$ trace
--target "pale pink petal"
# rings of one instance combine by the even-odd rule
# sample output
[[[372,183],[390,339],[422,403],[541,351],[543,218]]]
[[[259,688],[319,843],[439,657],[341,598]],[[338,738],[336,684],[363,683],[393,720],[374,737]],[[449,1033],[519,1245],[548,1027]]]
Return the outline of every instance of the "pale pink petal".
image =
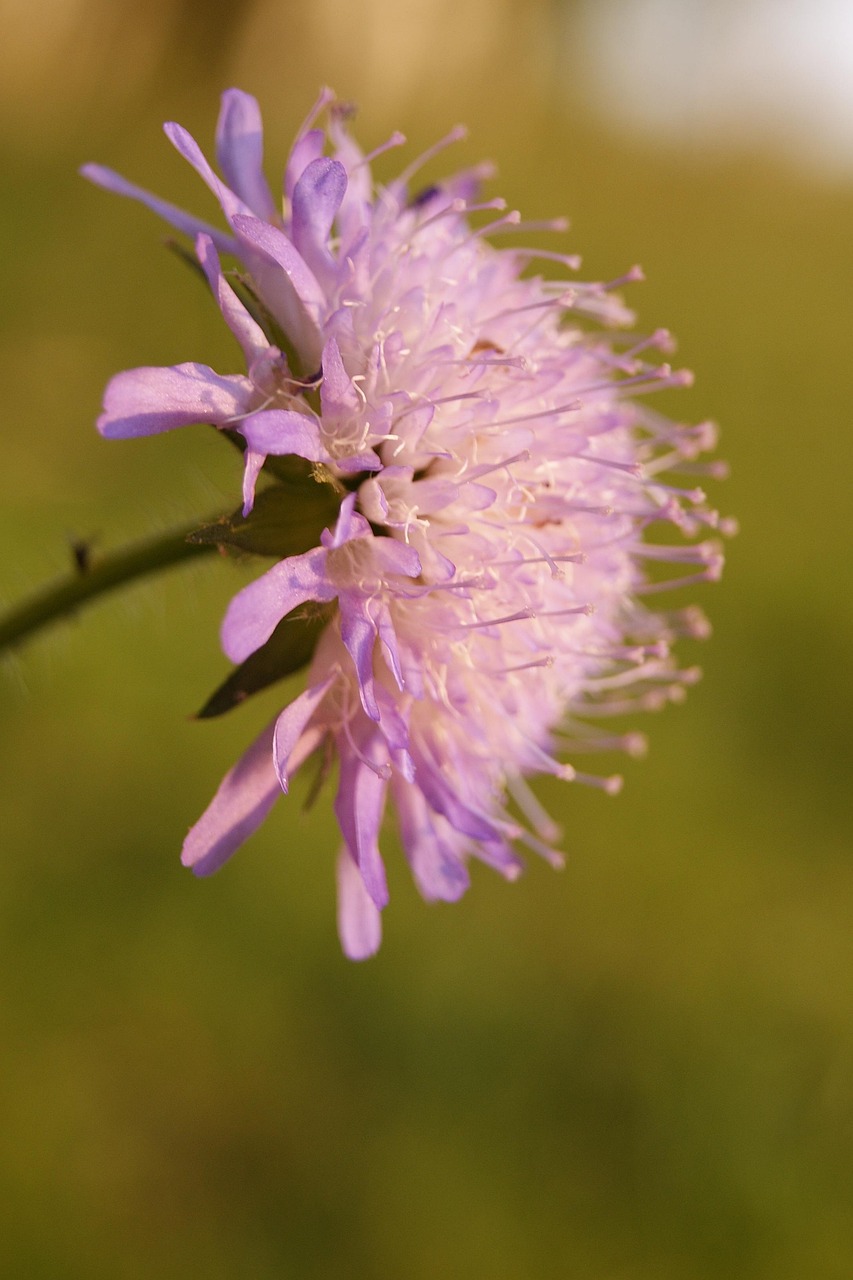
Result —
[[[348,959],[357,961],[367,959],[378,951],[382,936],[381,914],[366,890],[361,875],[347,849],[342,849],[337,859],[337,910],[338,932],[342,948]]]
[[[373,546],[374,557],[380,572],[385,575],[394,573],[413,578],[419,577],[421,570],[421,564],[419,556],[413,547],[395,538],[375,538]]]

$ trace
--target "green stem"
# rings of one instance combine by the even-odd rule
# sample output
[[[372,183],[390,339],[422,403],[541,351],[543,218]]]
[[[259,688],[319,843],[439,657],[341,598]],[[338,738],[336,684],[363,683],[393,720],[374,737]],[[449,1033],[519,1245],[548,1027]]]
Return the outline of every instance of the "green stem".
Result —
[[[110,553],[90,566],[82,565],[74,575],[48,588],[16,607],[0,619],[0,651],[16,646],[35,632],[79,608],[83,604],[107,592],[153,572],[218,550],[216,545],[187,542],[187,537],[202,523],[197,520],[185,527],[152,537],[131,547]]]

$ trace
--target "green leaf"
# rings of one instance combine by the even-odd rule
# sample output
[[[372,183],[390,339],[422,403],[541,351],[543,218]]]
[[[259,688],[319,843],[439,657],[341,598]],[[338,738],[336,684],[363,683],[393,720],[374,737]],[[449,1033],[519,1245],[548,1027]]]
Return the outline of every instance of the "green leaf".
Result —
[[[211,718],[222,714],[241,704],[247,698],[300,669],[310,661],[320,635],[328,622],[333,610],[326,608],[313,613],[298,610],[286,616],[278,625],[269,640],[234,671],[212,695],[198,713],[198,718]]]
[[[279,461],[297,464],[289,469],[295,482],[304,466],[308,470],[301,475],[302,483],[278,483],[258,493],[252,512],[245,519],[239,510],[213,523],[202,526],[189,535],[189,542],[232,548],[259,555],[283,558],[303,553],[319,545],[322,531],[336,522],[340,501],[331,485],[315,482],[311,477],[311,465],[301,459],[289,458]]]

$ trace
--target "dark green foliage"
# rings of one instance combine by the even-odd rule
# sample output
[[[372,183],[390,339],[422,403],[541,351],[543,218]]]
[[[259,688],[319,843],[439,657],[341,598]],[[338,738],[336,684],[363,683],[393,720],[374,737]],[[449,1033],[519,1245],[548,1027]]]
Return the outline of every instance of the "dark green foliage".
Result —
[[[312,481],[310,474],[310,464],[303,464],[309,474],[303,484],[277,484],[258,492],[252,512],[245,518],[240,510],[213,523],[204,525],[189,535],[189,541],[198,544],[211,544],[252,554],[280,559],[303,553],[318,545],[321,532],[335,521],[339,504],[335,491],[331,485]],[[289,465],[295,473],[301,469],[302,459],[283,458],[274,460],[282,465],[282,471]]]
[[[213,694],[198,713],[200,719],[215,717],[241,704],[246,698],[297,671],[309,662],[320,635],[329,618],[328,609],[312,613],[299,610],[283,618],[268,641],[235,670]]]

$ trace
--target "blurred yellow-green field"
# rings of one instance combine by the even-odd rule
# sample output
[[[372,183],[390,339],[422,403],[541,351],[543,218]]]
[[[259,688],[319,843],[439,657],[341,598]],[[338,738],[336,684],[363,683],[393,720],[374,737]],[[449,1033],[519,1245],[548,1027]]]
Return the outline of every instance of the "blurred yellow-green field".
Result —
[[[472,134],[445,165],[494,158],[501,172],[492,189],[533,218],[569,213],[568,249],[584,254],[584,278],[613,278],[640,261],[648,278],[627,295],[644,328],[671,327],[697,386],[659,401],[679,418],[719,420],[733,476],[712,497],[741,522],[722,583],[683,595],[708,609],[715,636],[682,652],[706,672],[684,705],[646,719],[650,757],[623,765],[627,787],[617,800],[584,788],[543,784],[538,792],[564,825],[568,865],[559,876],[538,861],[512,886],[477,866],[471,892],[456,906],[422,904],[387,833],[392,896],[380,956],[361,966],[341,958],[334,925],[335,830],[327,797],[305,814],[299,787],[219,876],[197,882],[177,861],[182,838],[239,752],[283,700],[279,687],[218,721],[191,719],[228,667],[217,641],[223,607],[251,570],[211,558],[104,600],[4,661],[0,677],[3,860],[0,909],[0,1275],[66,1280],[481,1277],[495,1280],[847,1280],[853,1273],[853,849],[850,808],[853,621],[851,586],[853,168],[819,172],[758,143],[706,146],[607,122],[593,110],[581,43],[570,45],[572,5],[385,0],[118,4],[56,0],[37,14],[11,3],[0,104],[3,437],[0,598],[6,606],[69,568],[71,540],[92,538],[95,552],[237,504],[237,455],[205,428],[129,443],[107,444],[93,430],[105,381],[124,366],[196,360],[229,369],[233,350],[201,288],[169,253],[152,215],[84,184],[75,169],[93,159],[212,217],[200,185],[162,139],[160,121],[177,118],[208,146],[221,89],[236,83],[262,99],[272,175],[321,83],[360,103],[359,136],[369,148],[402,128],[414,155],[462,118]]]

